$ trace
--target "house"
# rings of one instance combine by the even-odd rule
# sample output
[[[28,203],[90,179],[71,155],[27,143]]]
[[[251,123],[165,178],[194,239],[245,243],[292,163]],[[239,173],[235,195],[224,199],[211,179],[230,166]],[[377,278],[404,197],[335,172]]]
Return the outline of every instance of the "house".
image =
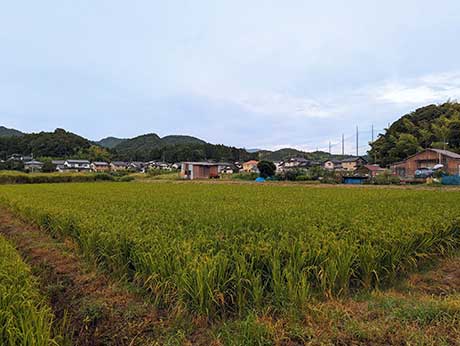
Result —
[[[135,161],[137,162],[130,162],[128,166],[128,169],[133,171],[140,172],[145,172],[145,167],[146,169],[147,164],[143,162],[139,162]]]
[[[27,156],[26,156],[19,154],[13,154],[9,159],[8,157],[8,161],[21,161],[25,163],[28,162],[33,161],[33,155]]]
[[[427,149],[408,157],[406,160],[394,164],[390,166],[392,173],[402,177],[415,177],[415,171],[422,168],[426,168],[431,169],[440,164],[443,165],[443,170],[452,175],[460,175],[460,155],[451,151],[438,149]]]
[[[119,161],[115,161],[110,163],[110,169],[113,171],[123,171],[128,169],[128,164],[127,162]]]
[[[200,162],[183,162],[181,165],[181,170],[180,174],[182,178],[192,180],[196,179],[200,179],[219,178],[219,170],[218,172],[219,165],[218,163]]]
[[[65,170],[65,161],[63,160],[52,160],[52,164],[55,166],[55,170],[58,172],[64,172]]]
[[[345,159],[344,158],[341,162],[343,170],[348,171],[354,171],[360,167],[368,163],[367,162],[364,158],[363,158],[359,156],[355,157],[353,157]]]
[[[284,168],[308,168],[310,165],[310,161],[302,157],[299,157],[295,158],[291,158],[284,163]]]
[[[91,167],[90,162],[87,160],[66,160],[64,163],[64,171],[82,172],[89,171],[90,171]]]
[[[323,163],[323,168],[327,170],[341,170],[342,168],[342,161],[338,160],[328,160]]]
[[[43,166],[43,163],[39,161],[33,160],[32,160],[24,163],[24,169],[29,172],[34,172],[41,171]]]
[[[254,160],[249,160],[251,161],[244,162],[242,165],[242,170],[245,172],[251,172],[258,173],[259,171],[257,167],[258,163],[258,161]]]
[[[94,162],[92,163],[91,164],[91,170],[94,172],[106,172],[110,171],[110,167],[109,163],[105,162]]]
[[[276,172],[280,173],[284,171],[284,167],[285,163],[284,161],[276,161],[274,162],[273,162],[276,168]]]
[[[233,165],[228,163],[219,163],[218,170],[219,174],[233,174],[235,170]]]
[[[239,162],[234,162],[234,166],[236,167],[236,172],[239,172],[243,170],[243,167],[241,163]]]
[[[365,165],[358,169],[359,173],[360,173],[372,178],[381,174],[385,173],[388,170],[377,165],[373,164],[368,164],[370,165]]]

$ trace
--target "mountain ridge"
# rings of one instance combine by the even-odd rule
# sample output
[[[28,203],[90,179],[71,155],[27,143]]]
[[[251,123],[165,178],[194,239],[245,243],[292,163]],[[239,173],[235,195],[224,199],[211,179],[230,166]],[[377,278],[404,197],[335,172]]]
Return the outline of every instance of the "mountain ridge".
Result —
[[[0,126],[0,137],[20,137],[24,135],[26,134],[18,130],[12,128],[8,128],[4,126]]]
[[[112,136],[106,137],[96,141],[92,141],[71,132],[61,129],[57,129],[53,132],[45,132],[26,134],[20,131],[0,126],[5,134],[8,129],[9,136],[0,136],[0,155],[4,158],[15,153],[26,154],[33,154],[37,157],[41,156],[58,157],[64,156],[68,157],[77,155],[84,156],[91,146],[98,147],[106,152],[105,156],[113,159],[134,160],[166,160],[170,161],[193,160],[215,160],[242,161],[252,159],[280,161],[295,157],[302,157],[312,160],[321,160],[337,156],[322,152],[310,153],[291,148],[285,148],[274,151],[259,149],[255,150],[238,148],[221,144],[212,144],[194,136],[186,135],[169,135],[161,137],[155,133],[149,133],[130,138],[120,138]]]

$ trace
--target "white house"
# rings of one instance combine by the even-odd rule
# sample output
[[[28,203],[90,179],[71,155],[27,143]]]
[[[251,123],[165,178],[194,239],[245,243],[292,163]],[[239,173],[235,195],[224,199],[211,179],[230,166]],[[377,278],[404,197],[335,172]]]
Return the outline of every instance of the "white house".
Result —
[[[67,171],[72,171],[81,172],[90,171],[91,168],[90,161],[86,160],[66,160],[64,163],[64,170]]]
[[[33,160],[26,162],[24,164],[25,171],[26,170],[33,173],[34,172],[41,171],[43,166],[43,163],[39,161]]]

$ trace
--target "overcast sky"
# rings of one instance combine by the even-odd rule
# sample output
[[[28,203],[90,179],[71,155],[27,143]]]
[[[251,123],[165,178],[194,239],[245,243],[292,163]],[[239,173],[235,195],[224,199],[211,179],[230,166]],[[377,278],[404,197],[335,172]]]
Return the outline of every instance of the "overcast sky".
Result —
[[[130,137],[145,133],[194,135],[211,142],[251,148],[276,148],[288,146],[306,149],[326,149],[329,141],[338,143],[343,132],[347,140],[347,151],[353,151],[355,126],[359,125],[361,152],[371,135],[371,124],[379,131],[403,114],[427,104],[460,98],[460,0],[326,0],[322,1],[220,0],[130,0],[43,0],[37,1],[13,0],[0,3],[0,125],[28,131],[52,130],[61,127],[93,139],[109,136]],[[332,150],[339,153],[341,145],[335,145]]]

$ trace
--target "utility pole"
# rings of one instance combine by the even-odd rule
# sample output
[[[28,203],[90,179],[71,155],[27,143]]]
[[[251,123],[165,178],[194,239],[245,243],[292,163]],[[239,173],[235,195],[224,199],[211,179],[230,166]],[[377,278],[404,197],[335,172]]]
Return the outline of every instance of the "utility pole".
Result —
[[[329,141],[329,153],[331,156],[331,141]]]
[[[372,123],[372,131],[371,129],[372,135],[372,144],[374,141],[374,126]]]
[[[356,156],[359,156],[359,133],[358,126],[356,126]]]
[[[345,152],[344,147],[344,134],[342,134],[342,155],[343,157]]]

